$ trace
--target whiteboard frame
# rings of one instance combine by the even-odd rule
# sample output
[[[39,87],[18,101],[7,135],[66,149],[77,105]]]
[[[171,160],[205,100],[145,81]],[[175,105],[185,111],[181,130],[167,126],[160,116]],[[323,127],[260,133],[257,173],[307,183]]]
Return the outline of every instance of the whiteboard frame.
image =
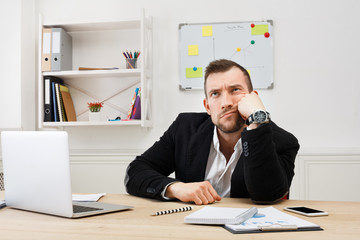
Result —
[[[198,56],[189,56],[186,47],[187,45],[182,38],[182,30],[186,27],[199,27],[211,25],[222,25],[235,25],[233,24],[241,25],[254,23],[259,24],[264,23],[268,24],[269,28],[270,37],[268,39],[267,54],[267,65],[262,68],[266,68],[265,77],[261,77],[262,82],[258,81],[256,77],[251,76],[254,89],[272,89],[274,86],[274,67],[273,32],[273,20],[255,20],[253,21],[222,22],[204,23],[183,23],[179,24],[179,71],[179,89],[184,90],[203,90],[203,85],[205,70],[206,67],[212,60],[221,58],[230,59],[229,57],[215,57],[215,56],[211,59],[209,58],[206,62],[206,64],[199,64],[199,67],[202,67],[203,72],[202,77],[192,78],[187,78],[185,73],[186,69],[190,67],[183,62],[186,62],[185,57],[196,57]],[[231,59],[238,63],[246,68],[246,66],[239,61]],[[214,46],[214,56],[216,50]],[[199,45],[202,43],[196,43]],[[250,76],[251,74],[251,68],[250,70]]]

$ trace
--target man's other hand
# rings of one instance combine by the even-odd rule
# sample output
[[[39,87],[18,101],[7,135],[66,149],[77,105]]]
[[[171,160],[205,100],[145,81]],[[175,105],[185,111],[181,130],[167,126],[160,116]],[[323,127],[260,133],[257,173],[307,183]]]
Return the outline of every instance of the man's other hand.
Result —
[[[172,184],[168,187],[166,191],[165,196],[171,198],[176,198],[184,202],[193,202],[198,205],[206,205],[210,203],[214,203],[216,201],[220,201],[221,197],[217,193],[210,183],[207,180],[202,182],[186,183],[180,182],[176,182]]]

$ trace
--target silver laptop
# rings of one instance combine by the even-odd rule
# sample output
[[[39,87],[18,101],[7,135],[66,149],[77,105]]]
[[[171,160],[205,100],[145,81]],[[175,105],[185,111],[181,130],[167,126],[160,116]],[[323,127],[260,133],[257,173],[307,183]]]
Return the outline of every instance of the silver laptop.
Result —
[[[69,156],[68,137],[67,132],[61,131],[3,131],[1,135],[2,154],[4,175],[6,205],[10,207],[25,210],[71,218],[76,218],[94,215],[125,210],[133,208],[130,206],[102,203],[103,202],[72,202]]]

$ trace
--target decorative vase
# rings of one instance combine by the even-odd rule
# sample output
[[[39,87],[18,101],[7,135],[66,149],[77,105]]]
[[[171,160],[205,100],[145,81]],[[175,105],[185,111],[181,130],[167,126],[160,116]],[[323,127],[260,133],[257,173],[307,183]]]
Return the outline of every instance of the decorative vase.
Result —
[[[101,113],[99,112],[93,112],[89,111],[89,121],[93,122],[97,121],[101,121]]]

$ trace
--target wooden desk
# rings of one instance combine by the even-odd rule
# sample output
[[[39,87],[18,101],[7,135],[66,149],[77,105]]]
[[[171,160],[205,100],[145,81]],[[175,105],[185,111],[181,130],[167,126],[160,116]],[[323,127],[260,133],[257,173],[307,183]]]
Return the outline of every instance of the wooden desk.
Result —
[[[338,240],[353,239],[360,239],[360,202],[334,202],[285,200],[272,206],[278,209],[288,206],[298,206],[302,205],[327,211],[331,215],[324,217],[308,217],[295,215],[320,225],[325,231],[295,232],[283,232],[248,234],[232,234],[221,227],[215,226],[192,225],[184,224],[183,218],[191,212],[184,212],[158,216],[149,216],[155,211],[171,209],[190,205],[179,202],[162,202],[134,197],[129,195],[112,195],[108,194],[100,200],[104,202],[132,205],[134,209],[127,211],[79,219],[70,219],[7,208],[0,209],[0,239],[34,239],[39,240],[44,239],[49,240],[84,239],[88,240],[97,239],[105,240],[124,239],[204,239],[208,240],[213,239],[218,240],[227,239],[270,239],[283,240],[309,239],[325,240],[334,239]],[[254,205],[247,199],[232,199],[228,198],[211,205],[222,207],[237,207],[246,208]],[[194,211],[202,207],[194,205]],[[0,199],[3,199],[3,193],[0,193]],[[259,204],[258,207],[266,207]]]

